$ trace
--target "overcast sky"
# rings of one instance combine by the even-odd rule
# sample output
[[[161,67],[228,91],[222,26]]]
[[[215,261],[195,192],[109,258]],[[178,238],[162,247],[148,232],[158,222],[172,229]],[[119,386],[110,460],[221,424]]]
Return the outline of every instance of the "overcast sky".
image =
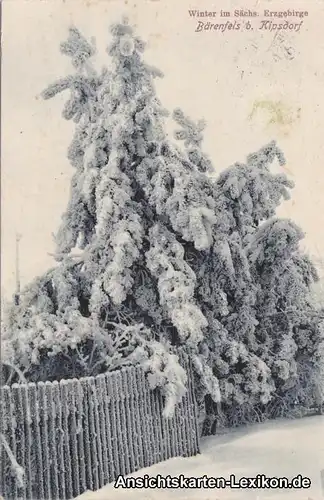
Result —
[[[147,62],[156,64],[166,75],[156,86],[159,97],[170,112],[178,105],[195,119],[205,118],[208,124],[203,147],[211,155],[217,172],[237,161],[244,161],[246,155],[273,139],[277,139],[287,158],[287,173],[296,183],[291,200],[281,207],[279,214],[294,219],[306,233],[305,245],[310,252],[324,257],[324,178],[323,161],[324,101],[323,97],[324,75],[324,58],[323,1],[293,1],[294,10],[305,10],[306,5],[309,13],[298,33],[285,33],[283,38],[275,37],[275,32],[257,30],[258,24],[254,24],[254,31],[195,32],[197,21],[189,17],[187,9],[216,9],[211,1],[167,0],[137,0],[136,5],[132,1],[90,0],[83,2],[79,0],[5,0],[3,4],[2,75],[2,287],[6,296],[13,292],[15,284],[15,232],[21,232],[21,280],[23,285],[52,265],[52,233],[56,231],[67,202],[72,169],[66,159],[66,150],[72,137],[74,125],[61,119],[62,97],[45,102],[37,96],[48,84],[70,72],[69,60],[59,53],[59,43],[66,37],[68,26],[73,22],[88,37],[95,36],[100,53],[98,60],[110,64],[104,50],[109,39],[108,26],[126,12],[137,25],[139,35],[150,43],[145,55]],[[290,8],[292,1],[256,1],[246,0],[243,8],[255,10],[262,16],[264,6],[273,10]],[[223,1],[222,9],[233,10],[234,3]]]

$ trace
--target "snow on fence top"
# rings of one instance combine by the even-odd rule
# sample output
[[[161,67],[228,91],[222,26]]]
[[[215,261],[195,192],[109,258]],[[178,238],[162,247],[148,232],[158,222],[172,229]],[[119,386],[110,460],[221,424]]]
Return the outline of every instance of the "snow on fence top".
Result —
[[[150,390],[143,368],[134,366],[92,377],[41,383],[17,384],[1,387],[1,432],[8,446],[1,446],[0,492],[6,500],[19,498],[62,500],[73,498],[88,489],[95,490],[112,481],[120,474],[124,475],[175,456],[190,456],[199,453],[199,442],[196,407],[191,378],[188,371],[188,392],[178,406],[172,419],[162,418],[163,403],[161,392]],[[21,470],[25,473],[22,479]]]

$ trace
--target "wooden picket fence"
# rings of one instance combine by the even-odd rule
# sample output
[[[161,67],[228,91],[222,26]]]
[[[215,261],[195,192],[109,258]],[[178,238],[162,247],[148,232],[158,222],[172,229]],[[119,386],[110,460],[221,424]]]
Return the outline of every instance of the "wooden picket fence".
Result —
[[[61,500],[72,499],[87,490],[95,490],[114,480],[120,475],[125,475],[172,457],[181,456],[191,456],[199,453],[199,437],[197,411],[190,368],[187,364],[188,382],[187,395],[178,406],[172,419],[163,418],[162,413],[164,402],[159,390],[151,391],[142,368],[132,367],[94,377],[42,383],[17,384],[1,387],[1,431],[17,462],[24,469],[24,482],[20,484],[17,477],[17,468],[13,467],[12,458],[5,447],[1,447],[0,494],[7,500]]]

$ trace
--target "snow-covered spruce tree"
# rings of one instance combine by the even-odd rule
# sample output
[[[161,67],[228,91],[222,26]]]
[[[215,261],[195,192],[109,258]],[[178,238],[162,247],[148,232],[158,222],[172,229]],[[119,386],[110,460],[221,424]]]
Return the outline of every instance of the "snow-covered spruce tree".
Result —
[[[77,122],[76,130],[68,155],[75,172],[71,184],[70,200],[56,239],[58,266],[36,280],[21,294],[19,306],[10,308],[4,340],[4,358],[8,365],[20,365],[30,380],[53,379],[91,373],[115,368],[123,364],[141,362],[150,373],[151,384],[164,386],[167,414],[183,394],[186,375],[169,348],[169,344],[187,342],[194,349],[202,338],[207,322],[194,299],[195,275],[185,260],[182,237],[198,246],[211,244],[211,235],[202,240],[205,224],[211,226],[215,218],[210,184],[199,175],[193,177],[194,167],[176,147],[169,143],[163,129],[163,116],[167,114],[154,94],[153,80],[160,72],[141,61],[145,43],[135,36],[126,19],[121,24],[112,27],[113,40],[108,50],[113,62],[112,70],[97,74],[91,64],[94,48],[72,27],[67,42],[61,44],[61,51],[71,57],[76,73],[51,85],[44,93],[44,98],[50,98],[62,91],[69,90],[70,96],[62,115]],[[192,216],[187,217],[187,195],[192,203]],[[80,257],[73,258],[74,247],[84,250]]]
[[[285,161],[277,145],[273,142],[247,158],[246,164],[236,164],[224,171],[215,182],[218,219],[214,227],[214,245],[212,254],[208,257],[201,254],[194,259],[192,266],[197,277],[197,295],[203,312],[211,327],[200,344],[200,360],[205,356],[219,380],[222,398],[222,410],[210,404],[211,418],[207,419],[205,431],[210,432],[208,424],[222,419],[229,425],[284,413],[291,414],[295,401],[307,407],[314,399],[315,394],[323,393],[319,388],[324,387],[323,372],[323,338],[320,315],[310,304],[309,287],[318,277],[315,269],[308,257],[299,252],[298,243],[304,234],[291,221],[274,219],[277,206],[290,196],[288,190],[294,186],[284,175],[273,175],[269,168],[276,158],[282,166]],[[201,127],[194,129],[192,121],[177,111],[174,117],[183,129],[176,132],[176,138],[184,140],[189,155],[204,165],[203,170],[207,170],[206,156],[200,151]],[[286,319],[286,329],[277,323],[279,317]],[[306,382],[305,372],[313,379],[313,384]],[[256,255],[260,258],[263,265],[255,266]],[[302,338],[298,333],[302,329],[307,338]],[[268,280],[264,277],[267,262]],[[271,238],[266,237],[271,227]]]
[[[19,305],[11,307],[8,313],[4,340],[3,357],[7,367],[18,366],[29,380],[42,380],[93,374],[118,368],[124,364],[142,363],[148,372],[152,386],[162,386],[166,396],[166,414],[171,414],[175,403],[184,395],[186,376],[173,352],[185,350],[190,353],[195,372],[198,401],[206,399],[209,413],[222,414],[232,424],[238,411],[250,418],[252,412],[263,410],[287,384],[298,388],[298,366],[310,366],[315,374],[320,364],[320,335],[313,325],[306,341],[300,333],[303,324],[313,324],[313,316],[307,308],[303,318],[293,314],[284,334],[277,325],[275,317],[283,306],[280,297],[288,286],[293,307],[294,289],[300,287],[297,308],[306,303],[308,285],[314,274],[306,258],[300,255],[297,246],[299,230],[288,221],[271,220],[278,204],[292,186],[284,175],[272,175],[270,165],[275,158],[285,161],[274,142],[247,158],[246,164],[236,164],[224,171],[215,182],[206,173],[212,169],[212,162],[201,150],[204,122],[193,123],[179,108],[172,115],[179,127],[174,136],[185,144],[182,148],[172,143],[164,132],[165,111],[156,96],[153,81],[161,72],[144,63],[141,54],[144,44],[125,20],[112,28],[113,40],[108,51],[112,59],[112,68],[97,74],[90,61],[95,50],[74,27],[60,50],[72,58],[75,74],[54,83],[43,93],[46,99],[66,90],[71,93],[63,112],[64,118],[76,121],[76,129],[68,154],[75,173],[72,179],[69,203],[56,239],[58,265],[30,284],[21,295]],[[284,285],[280,278],[284,264],[283,255],[290,272]],[[294,235],[292,242],[279,231],[281,226]],[[293,336],[296,347],[287,351],[287,340]],[[298,365],[297,353],[304,362]]]
[[[213,359],[214,373],[227,375],[220,382],[223,403],[221,416],[217,410],[218,418],[226,417],[227,423],[231,424],[285,414],[291,415],[295,402],[306,407],[313,404],[322,405],[324,382],[323,373],[323,325],[320,311],[311,305],[309,290],[312,283],[318,279],[317,272],[309,258],[299,251],[298,244],[303,235],[299,228],[289,220],[278,220],[273,217],[282,198],[289,199],[288,189],[294,186],[284,175],[273,175],[270,171],[271,164],[276,157],[281,165],[285,160],[273,141],[255,154],[249,155],[246,164],[235,164],[220,175],[216,182],[226,230],[227,238],[213,248],[218,260],[215,266],[214,282],[222,289],[223,295],[218,292],[215,297],[226,297],[224,313],[213,306],[212,318],[221,324],[221,332],[225,326],[222,342],[214,348],[215,337],[212,333],[212,348],[207,350]],[[204,278],[210,279],[211,273],[205,273]],[[220,345],[224,348],[223,355]]]

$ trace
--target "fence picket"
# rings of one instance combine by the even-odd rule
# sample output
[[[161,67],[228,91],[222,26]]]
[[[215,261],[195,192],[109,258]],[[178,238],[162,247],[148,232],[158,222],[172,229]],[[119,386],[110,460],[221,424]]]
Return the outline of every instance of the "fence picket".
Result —
[[[84,448],[83,446],[85,460],[86,478],[86,485],[87,489],[92,490],[94,489],[93,474],[92,456],[91,449],[91,443],[92,443],[90,431],[89,412],[88,389],[87,391],[89,378],[81,379],[81,383],[83,395],[83,404],[82,411],[83,419],[84,441]]]
[[[16,421],[16,428],[15,432],[16,442],[16,459],[19,466],[24,467],[25,461],[24,453],[25,445],[25,436],[24,415],[19,384],[14,384],[12,387],[12,393],[13,411]],[[17,485],[21,498],[25,498],[25,489]]]
[[[30,408],[28,385],[23,384],[25,385],[21,385],[21,391],[23,404],[23,408],[25,416],[25,427],[26,431],[25,438],[25,470],[24,468],[25,476],[25,482],[26,498],[32,498],[32,487],[33,483],[32,470],[32,462],[31,458],[32,454],[31,452],[32,446],[32,434],[31,430],[32,420]]]
[[[120,444],[120,452],[123,458],[124,473],[125,475],[129,474],[131,470],[129,461],[126,431],[126,426],[125,401],[126,403],[125,396],[123,392],[121,371],[116,371],[113,378],[115,397],[117,400],[119,417],[117,422],[118,424]]]
[[[124,400],[123,401],[123,406],[125,409],[125,418],[126,422],[125,429],[125,433],[127,437],[127,453],[129,460],[129,471],[132,472],[136,470],[136,460],[135,456],[136,442],[137,438],[133,423],[134,415],[130,412],[131,404],[132,394],[130,390],[129,371],[126,367],[121,372],[122,391]]]
[[[89,434],[91,442],[90,450],[92,457],[92,467],[93,485],[93,489],[96,490],[99,488],[99,473],[98,469],[99,463],[97,445],[97,440],[95,424],[94,404],[94,398],[95,396],[93,388],[93,377],[89,377],[87,385],[87,393],[88,401],[87,405],[88,407],[89,429]]]
[[[62,401],[61,397],[60,386],[58,382],[54,380],[53,385],[53,390],[52,394],[53,400],[55,407],[55,430],[56,452],[57,462],[55,465],[57,469],[58,477],[58,481],[60,497],[62,500],[66,500],[66,494],[65,487],[66,477],[64,459],[64,433],[62,425]]]
[[[2,403],[4,406],[5,410],[3,414],[4,418],[4,423],[3,427],[4,431],[4,435],[6,439],[7,444],[10,448],[14,455],[16,451],[15,442],[13,442],[13,434],[14,434],[16,425],[13,419],[12,411],[11,396],[11,392],[8,386],[3,388]],[[9,455],[7,450],[5,448],[5,453],[4,474],[5,478],[4,489],[4,498],[11,497],[17,494],[17,488],[15,478],[14,478]]]
[[[146,432],[144,438],[145,448],[147,460],[146,467],[152,465],[154,462],[154,436],[152,418],[152,411],[149,391],[148,390],[148,384],[145,378],[145,373],[141,370],[138,371],[139,379],[139,385],[142,389],[142,402],[141,409],[143,413],[143,423]]]
[[[77,379],[67,380],[67,403],[70,409],[69,433],[70,443],[70,447],[71,457],[73,457],[72,468],[73,473],[72,476],[72,487],[73,497],[74,497],[80,494],[82,490],[80,488],[80,468],[79,461],[80,459],[78,451],[78,431],[76,414],[77,410],[77,404],[76,402],[78,381]]]
[[[46,382],[45,384],[46,402],[48,414],[48,453],[50,458],[49,463],[49,474],[50,480],[51,498],[56,499],[60,495],[59,484],[58,457],[57,450],[57,438],[56,415],[57,409],[54,398],[53,394],[53,390],[54,386],[51,382]],[[31,440],[29,442],[29,449],[32,445]]]
[[[161,420],[162,432],[162,453],[161,460],[165,460],[169,458],[170,458],[171,454],[170,445],[170,431],[168,423],[169,419],[167,418],[162,418]],[[164,403],[163,398],[161,393],[159,391],[158,395],[160,412],[163,411],[163,407]]]
[[[200,435],[198,407],[197,407],[194,390],[194,383],[192,373],[192,367],[191,362],[189,359],[187,366],[188,380],[187,384],[188,390],[188,400],[191,410],[190,417],[188,417],[188,422],[190,426],[191,448],[189,450],[190,456],[200,453],[200,445],[199,447],[200,439]]]
[[[107,483],[112,481],[115,477],[114,458],[113,449],[112,451],[113,443],[113,436],[111,424],[110,412],[110,408],[109,404],[110,400],[110,396],[107,391],[105,375],[99,375],[96,379],[101,389],[100,398],[103,402],[103,412],[101,416],[101,420],[103,440],[106,444],[104,448],[104,453],[105,475],[105,479]]]
[[[135,464],[134,465],[134,471],[136,471],[143,467],[144,467],[144,460],[143,437],[144,429],[141,427],[142,419],[143,418],[139,410],[139,397],[141,397],[141,387],[137,386],[136,374],[137,370],[129,369],[128,372],[128,380],[130,396],[129,401],[130,408],[130,412],[132,417],[133,431],[134,453]]]
[[[79,460],[80,478],[80,492],[87,490],[87,485],[86,466],[85,464],[86,458],[84,446],[85,442],[84,421],[84,393],[81,381],[77,381],[75,387],[75,391],[74,396],[76,404],[76,425],[77,429],[76,434]]]
[[[97,420],[98,402],[94,377],[89,377],[88,392],[88,397],[90,425],[90,430],[92,442],[92,449],[93,453],[92,458],[94,481],[94,489],[96,490],[103,485],[100,479],[102,472],[102,458],[100,436],[100,431],[97,427]]]
[[[49,446],[48,418],[47,402],[46,395],[46,385],[43,383],[39,383],[38,388],[39,407],[40,425],[41,434],[42,442],[42,449],[44,485],[44,489],[45,499],[51,499],[50,463]]]
[[[153,420],[154,430],[155,452],[154,463],[157,463],[163,460],[162,455],[162,448],[163,438],[161,424],[161,416],[163,409],[159,404],[159,394],[158,389],[150,393],[153,412]]]
[[[112,377],[107,375],[105,378],[107,395],[107,403],[108,407],[109,415],[108,421],[111,422],[111,447],[113,451],[113,460],[112,464],[113,476],[113,481],[117,476],[118,474],[122,474],[123,468],[122,461],[123,457],[119,452],[120,448],[118,432],[117,428],[116,415],[116,408],[117,402],[114,398],[114,395],[112,383]]]
[[[69,396],[68,392],[69,390],[68,381],[62,380],[60,384],[62,408],[62,419],[63,441],[63,452],[65,472],[66,477],[65,486],[65,490],[66,498],[69,499],[73,497],[72,467],[72,463],[70,457],[72,457],[70,446],[70,424],[69,426],[70,415]]]
[[[150,441],[149,425],[147,415],[147,408],[145,392],[145,387],[143,379],[143,374],[142,370],[136,370],[133,372],[134,378],[134,383],[138,386],[137,403],[137,413],[139,420],[139,425],[140,427],[139,432],[142,437],[143,461],[143,467],[147,467],[151,463],[150,456],[151,452]]]
[[[110,443],[107,438],[106,427],[106,422],[105,407],[104,407],[106,396],[103,390],[102,382],[104,375],[99,375],[95,380],[96,389],[98,406],[97,407],[96,416],[97,434],[99,438],[98,442],[99,448],[100,446],[101,466],[102,468],[100,476],[100,482],[105,485],[109,480],[109,467],[108,450],[110,447]]]

